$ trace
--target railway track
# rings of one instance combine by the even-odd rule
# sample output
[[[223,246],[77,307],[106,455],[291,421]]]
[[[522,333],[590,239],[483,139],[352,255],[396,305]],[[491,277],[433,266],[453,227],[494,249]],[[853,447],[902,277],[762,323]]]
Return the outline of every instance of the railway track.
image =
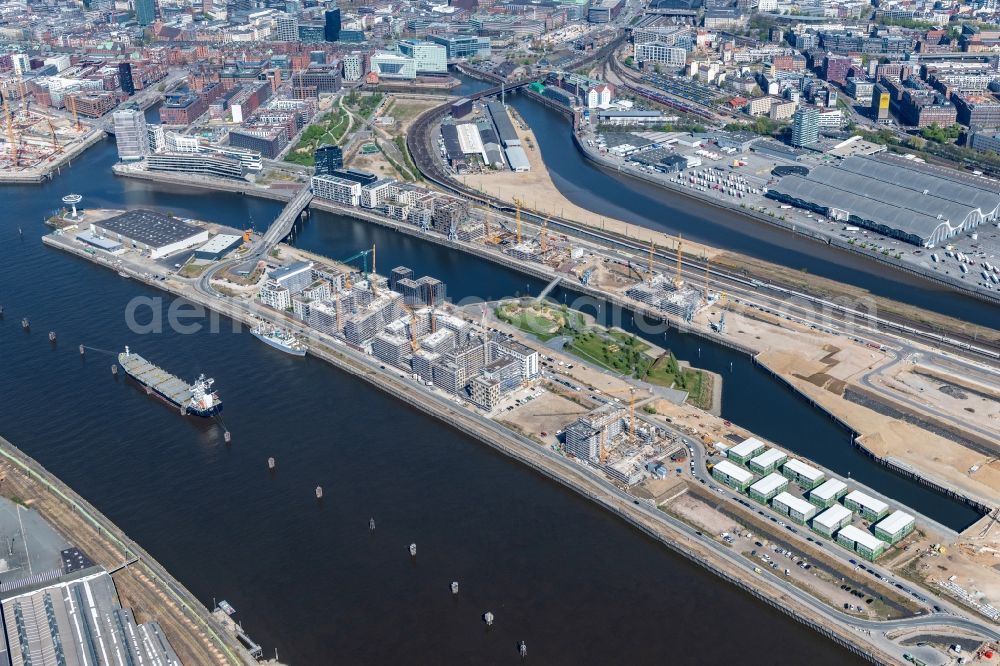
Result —
[[[950,349],[978,359],[1000,361],[1000,346],[979,341],[974,338],[956,333],[946,335],[918,322],[898,317],[883,317],[784,285],[757,278],[748,272],[740,274],[709,266],[708,273],[717,290],[746,297],[753,302],[765,301],[774,306],[789,307],[789,299],[798,299],[803,305],[792,304],[792,308],[803,314],[815,317],[817,309],[841,326],[860,324],[875,330]],[[407,146],[415,165],[424,178],[445,190],[457,194],[488,208],[509,215],[515,214],[515,207],[510,203],[481,193],[452,180],[441,165],[431,140],[431,128],[449,111],[446,104],[426,112],[415,121],[407,135]],[[648,256],[649,248],[637,241],[553,215],[548,222],[549,229],[642,257]],[[703,260],[684,255],[685,276],[696,284],[703,278],[706,268]],[[676,251],[665,248],[655,248],[653,258],[670,267],[676,260]],[[521,208],[522,220],[539,225],[550,216]],[[483,91],[472,97],[476,99],[499,93],[499,87]],[[805,303],[814,310],[805,312]]]

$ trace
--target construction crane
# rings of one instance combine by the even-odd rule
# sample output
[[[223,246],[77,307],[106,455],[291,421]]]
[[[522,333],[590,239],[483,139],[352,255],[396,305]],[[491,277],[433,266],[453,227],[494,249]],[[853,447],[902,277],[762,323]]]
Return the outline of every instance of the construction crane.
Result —
[[[53,145],[54,152],[56,153],[63,152],[58,142],[56,133],[54,125],[51,119],[47,118],[46,121],[50,130],[51,137]]]
[[[703,297],[707,304],[708,301],[709,285],[710,259],[706,252],[705,259],[704,282],[703,293]]]
[[[16,71],[16,78],[18,87],[22,110],[25,120],[28,118],[28,106],[26,92],[24,82],[20,71]]]
[[[540,247],[543,254],[547,251],[547,225],[552,216],[550,214],[542,223],[539,236]]]
[[[681,276],[682,268],[682,238],[679,233],[676,248],[676,268],[675,272],[674,285],[678,291],[682,287],[683,281]]]
[[[77,111],[76,104],[76,100],[75,95],[67,95],[67,101],[74,119],[74,123],[77,130],[81,129],[81,125]]]
[[[649,248],[648,263],[648,273],[650,282],[652,282],[654,274],[653,261],[654,254],[655,248],[654,242],[651,236]]]
[[[376,245],[374,241],[371,249],[372,261],[372,268],[370,276],[370,282],[373,294],[377,297],[378,296],[377,289],[376,257]]]
[[[416,354],[419,349],[419,344],[417,339],[416,326],[416,318],[412,306],[405,306],[410,315],[409,325],[410,331],[410,338],[412,353]]]
[[[18,159],[17,138],[10,110],[8,96],[3,95],[3,107],[5,116],[7,135],[12,157],[14,167],[18,166]]]
[[[436,334],[436,321],[434,305],[434,295],[433,290],[429,290],[428,296],[430,311],[431,309],[430,316],[431,332]]]
[[[338,333],[343,331],[343,320],[341,314],[340,295],[340,291],[338,288],[335,292],[335,299],[336,328]],[[349,289],[349,280],[346,285]]]
[[[370,249],[366,249],[348,258],[342,260],[338,263],[344,264],[349,266],[353,262],[361,258],[363,268],[362,273],[368,273],[367,267],[368,265],[367,261],[368,255],[374,250]],[[350,289],[351,287],[350,274],[348,273],[345,277],[345,288]]]
[[[516,242],[519,246],[522,241],[521,211],[523,203],[520,199],[514,197],[514,202],[516,205]]]

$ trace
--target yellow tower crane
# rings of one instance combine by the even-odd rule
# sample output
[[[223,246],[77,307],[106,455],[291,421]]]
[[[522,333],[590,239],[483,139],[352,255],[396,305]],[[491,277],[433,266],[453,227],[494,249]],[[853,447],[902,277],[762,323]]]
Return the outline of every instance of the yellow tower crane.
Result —
[[[703,297],[706,302],[708,302],[709,286],[710,259],[706,252],[705,259],[704,282],[703,293]]]
[[[21,74],[18,70],[16,77],[22,109],[26,121],[28,117],[28,111],[26,91],[23,79]]]
[[[18,161],[17,136],[15,130],[9,104],[8,95],[3,96],[3,104],[8,141],[10,148],[13,164],[16,168]]]
[[[53,145],[53,149],[55,153],[63,152],[58,142],[56,133],[54,125],[51,119],[46,118],[46,121],[50,130],[51,137]]]
[[[67,98],[68,105],[72,114],[74,119],[74,123],[77,130],[81,129],[81,125],[77,111],[76,104],[76,100],[75,95],[68,95]]]
[[[409,323],[412,353],[416,354],[419,349],[419,344],[417,339],[416,326],[416,317],[412,305],[406,308],[410,314],[410,321]]]
[[[634,447],[635,443],[636,428],[635,413],[635,395],[636,389],[633,387],[626,389],[629,393],[629,414],[628,418],[629,436],[629,445]],[[608,454],[605,441],[606,439],[605,432],[606,428],[601,428],[600,435],[600,459],[602,464],[606,462]],[[619,391],[604,391],[609,395],[623,394],[625,390]]]
[[[541,226],[539,238],[541,253],[546,253],[548,248],[547,243],[547,225],[552,216],[550,215],[546,217]]]
[[[336,324],[336,328],[338,332],[343,331],[343,321],[341,313],[340,296],[340,291],[338,288],[335,293],[335,304]],[[349,285],[349,279],[348,282]]]
[[[521,211],[523,203],[520,199],[515,198],[514,201],[516,205],[516,241],[519,246],[522,241]]]
[[[682,238],[679,233],[676,248],[676,266],[674,284],[675,288],[679,290],[683,283],[681,275],[682,269]]]

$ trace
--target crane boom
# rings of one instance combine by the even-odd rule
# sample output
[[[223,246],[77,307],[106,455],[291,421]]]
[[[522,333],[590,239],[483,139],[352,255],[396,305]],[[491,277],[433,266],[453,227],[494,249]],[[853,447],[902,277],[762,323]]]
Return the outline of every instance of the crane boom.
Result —
[[[652,281],[654,273],[653,264],[653,260],[655,247],[653,239],[651,235],[649,250],[648,263],[648,272],[649,280]]]
[[[708,301],[709,285],[710,259],[706,252],[705,259],[704,283],[703,296],[706,302]]]
[[[682,269],[682,238],[680,234],[678,234],[678,239],[676,249],[676,269],[674,283],[675,288],[679,290],[683,283],[681,275]]]
[[[3,96],[3,106],[5,116],[7,135],[14,167],[18,166],[18,158],[17,139],[11,114],[9,105],[8,96]]]

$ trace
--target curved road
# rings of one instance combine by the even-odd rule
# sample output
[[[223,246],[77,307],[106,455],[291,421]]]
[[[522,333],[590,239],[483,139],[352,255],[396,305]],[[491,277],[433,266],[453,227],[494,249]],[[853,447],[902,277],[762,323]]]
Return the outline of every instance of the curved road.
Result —
[[[754,564],[684,523],[627,494],[590,467],[576,463],[509,430],[480,414],[462,407],[459,400],[415,383],[400,382],[401,372],[350,348],[332,337],[307,328],[262,306],[234,301],[219,294],[210,284],[210,277],[232,261],[209,270],[193,285],[197,293],[211,300],[204,305],[225,311],[223,304],[230,306],[229,315],[239,319],[237,308],[245,315],[264,317],[345,355],[356,365],[362,365],[369,381],[391,391],[418,392],[422,402],[429,401],[435,405],[428,410],[434,413],[447,412],[493,434],[497,440],[515,443],[520,450],[514,454],[520,458],[527,455],[543,457],[549,466],[560,470],[554,478],[641,527],[643,521],[692,540],[740,571],[744,580],[761,578],[829,622],[869,637],[871,632],[883,634],[887,631],[945,627],[973,632],[991,641],[1000,641],[1000,630],[970,617],[940,613],[887,621],[860,619],[841,612],[769,571],[759,574],[754,571]],[[697,468],[704,471],[704,451],[700,443],[681,435],[682,440],[697,451]],[[660,539],[676,551],[696,561],[701,561],[664,535]],[[951,606],[947,602],[939,601],[941,606]],[[883,649],[892,643],[881,644]]]

